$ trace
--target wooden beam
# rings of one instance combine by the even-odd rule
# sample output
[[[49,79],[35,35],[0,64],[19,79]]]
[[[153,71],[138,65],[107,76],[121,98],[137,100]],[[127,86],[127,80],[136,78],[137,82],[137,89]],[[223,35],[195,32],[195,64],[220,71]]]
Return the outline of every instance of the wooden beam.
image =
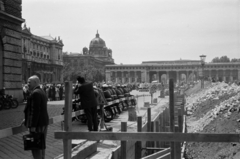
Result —
[[[171,132],[175,132],[175,122],[174,117],[175,119],[174,115],[175,117],[174,110],[174,99],[175,101],[174,96],[174,84],[173,79],[170,79],[169,82],[169,108],[170,124],[170,130]],[[175,155],[175,146],[173,140],[171,143],[170,141],[171,153],[171,158],[173,159]]]
[[[155,159],[159,157],[161,157],[165,155],[170,153],[170,148],[166,148],[168,149],[165,149],[161,151],[155,153],[142,158],[140,159]]]
[[[158,158],[155,159],[171,159],[171,157],[170,152]]]
[[[64,132],[60,131],[54,133],[56,139],[79,139],[100,140],[119,140],[140,141],[174,141],[181,142],[185,141],[190,142],[239,142],[240,136],[239,134],[226,134],[196,133],[184,133],[174,132],[176,133],[168,132],[117,132]]]
[[[141,141],[137,141],[135,144],[135,159],[138,159],[142,157],[142,142]],[[137,132],[142,132],[142,117],[140,116],[138,117],[137,118]]]
[[[127,141],[125,140],[124,142],[122,139],[121,144],[121,158],[125,158],[123,159],[127,158]],[[121,132],[126,132],[127,130],[127,122],[121,122]]]
[[[66,132],[70,131],[68,132],[72,131],[72,82],[65,82],[65,99],[64,116],[64,129]],[[71,147],[72,149],[71,143],[71,139],[64,138],[63,141],[64,159],[70,159],[71,157]]]

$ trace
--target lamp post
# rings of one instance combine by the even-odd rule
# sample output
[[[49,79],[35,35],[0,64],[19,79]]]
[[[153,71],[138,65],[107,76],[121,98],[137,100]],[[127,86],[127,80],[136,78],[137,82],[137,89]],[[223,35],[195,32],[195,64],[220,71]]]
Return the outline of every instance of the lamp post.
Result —
[[[200,55],[201,65],[202,69],[202,73],[201,86],[202,90],[204,87],[204,69],[205,63],[206,55]]]

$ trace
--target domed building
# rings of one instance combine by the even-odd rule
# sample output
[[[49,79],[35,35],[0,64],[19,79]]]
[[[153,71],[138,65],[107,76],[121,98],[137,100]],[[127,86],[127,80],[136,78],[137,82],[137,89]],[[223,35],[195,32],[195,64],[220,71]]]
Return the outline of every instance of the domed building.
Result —
[[[104,61],[108,63],[108,62],[113,63],[114,63],[114,61],[112,57],[112,50],[107,48],[106,45],[105,41],[101,38],[100,37],[99,32],[98,34],[98,30],[95,38],[91,40],[89,47],[89,49],[88,54]],[[83,53],[85,52],[86,54],[86,47],[83,48]]]
[[[115,65],[114,60],[112,57],[112,50],[109,48],[107,48],[105,41],[102,39],[97,31],[97,33],[95,37],[90,41],[89,48],[83,46],[82,53],[74,53],[66,54],[66,52],[63,56],[63,61],[68,63],[72,64],[72,67],[79,67],[79,65],[82,69],[85,66],[91,65],[96,68],[104,70],[105,73],[105,66],[108,65]]]

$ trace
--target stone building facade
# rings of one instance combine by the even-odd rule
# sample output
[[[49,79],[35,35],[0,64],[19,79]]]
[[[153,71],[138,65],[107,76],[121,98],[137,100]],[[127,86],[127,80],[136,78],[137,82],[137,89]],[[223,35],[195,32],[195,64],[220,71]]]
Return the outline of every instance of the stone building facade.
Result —
[[[142,64],[132,65],[106,65],[106,77],[107,81],[111,81],[115,83],[123,83],[146,82],[151,82],[157,80],[160,82],[167,83],[170,78],[174,79],[174,83],[179,83],[184,80],[187,82],[200,79],[200,76],[202,76],[206,79],[216,79],[216,80],[229,82],[234,81],[240,81],[240,62],[216,63],[206,63],[203,70],[200,61],[195,60],[178,60],[176,61],[150,61],[142,62]]]
[[[22,6],[22,1],[20,0],[0,0],[0,89],[5,88],[5,93],[11,94],[18,98],[22,98],[22,66],[21,43],[21,38],[22,30],[21,26],[24,21],[24,19],[22,19],[22,12],[21,14],[22,9],[21,4]]]
[[[32,75],[37,75],[40,79],[41,83],[59,83],[63,82],[62,79],[62,73],[61,73],[63,66],[63,57],[62,53],[63,43],[59,36],[57,39],[50,36],[37,36],[32,34],[29,27],[27,28],[25,23],[22,30],[22,51],[21,49],[22,57],[22,79],[23,83],[26,83],[28,78]]]
[[[89,48],[85,47],[82,49],[82,53],[76,53],[64,54],[63,57],[63,61],[72,65],[70,66],[75,68],[82,67],[89,65],[90,65],[98,69],[102,69],[105,73],[105,66],[108,65],[114,65],[114,60],[112,57],[112,50],[107,48],[106,45],[105,41],[99,37],[101,36],[99,34],[97,31],[96,37],[91,40],[90,43]]]

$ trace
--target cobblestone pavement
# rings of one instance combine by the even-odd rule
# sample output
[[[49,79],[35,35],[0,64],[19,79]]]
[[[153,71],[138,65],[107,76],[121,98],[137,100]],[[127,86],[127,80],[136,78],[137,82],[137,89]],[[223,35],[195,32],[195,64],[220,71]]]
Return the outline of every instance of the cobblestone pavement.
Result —
[[[25,107],[25,103],[21,103],[18,108],[14,109],[2,110],[0,112],[0,129],[4,129],[6,128],[19,126],[24,117],[24,113],[23,112]],[[56,116],[61,114],[62,112],[63,105],[64,101],[49,101],[48,104],[48,112],[50,117]]]
[[[31,159],[32,157],[31,152],[29,151],[24,151],[23,148],[22,136],[28,133],[29,132],[26,132],[0,139],[0,159]],[[22,104],[20,104],[18,108],[14,109],[4,110],[0,111],[0,129],[3,129],[11,127],[15,127],[21,124],[22,119],[23,121],[24,116],[23,112],[25,105],[23,102]],[[46,159],[51,159],[57,156],[63,152],[63,145],[61,140],[56,140],[54,137],[54,131],[59,130],[61,130],[61,124],[60,122],[55,124],[49,125],[48,130],[47,138]],[[48,112],[50,117],[57,116],[61,114],[64,101],[49,101],[48,104]]]

